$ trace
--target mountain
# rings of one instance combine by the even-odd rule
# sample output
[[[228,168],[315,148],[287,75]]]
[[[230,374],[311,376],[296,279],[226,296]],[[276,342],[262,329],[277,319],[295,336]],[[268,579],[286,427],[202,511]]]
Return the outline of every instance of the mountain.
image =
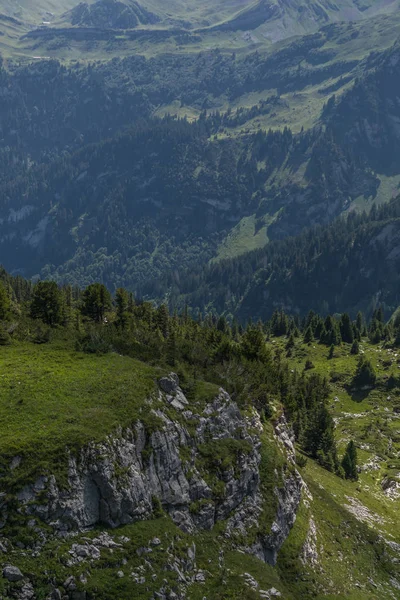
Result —
[[[321,28],[330,24],[359,23],[361,28],[367,23],[380,36],[385,37],[398,19],[399,0],[376,2],[372,0],[342,0],[335,2],[328,2],[324,0],[301,2],[296,1],[236,0],[212,2],[199,2],[195,0],[176,0],[167,6],[158,0],[101,0],[77,3],[72,0],[65,2],[39,0],[34,3],[23,1],[16,5],[6,0],[0,1],[0,31],[2,39],[0,45],[3,55],[18,60],[30,60],[40,58],[57,58],[63,60],[86,60],[89,56],[94,60],[131,55],[137,53],[149,55],[172,52],[193,52],[216,47],[229,51],[273,48],[285,40],[290,40],[294,37],[317,32]],[[380,18],[387,19],[386,29],[382,29],[376,20]],[[367,45],[372,41],[370,35]]]
[[[221,23],[214,25],[213,29],[217,31],[250,31],[254,32],[255,37],[262,36],[274,42],[296,35],[303,35],[317,30],[327,24],[345,21],[355,21],[381,14],[396,12],[399,6],[396,0],[381,4],[373,1],[357,2],[350,0],[342,0],[335,2],[323,0],[317,2],[310,0],[300,3],[295,0],[276,0],[272,2],[265,0],[260,0],[244,8],[240,12]]]
[[[99,0],[93,4],[81,3],[72,9],[64,18],[69,19],[72,25],[100,28],[121,29],[131,29],[141,25],[155,24],[160,20],[158,16],[142,8],[139,4],[135,3],[129,5],[113,0]]]
[[[270,0],[124,0],[0,2],[0,263],[0,450],[0,598],[7,600],[310,600],[394,600],[399,596],[400,408],[400,161],[400,21],[398,0]]]
[[[180,20],[194,26],[212,26],[227,27],[233,30],[253,29],[262,25],[272,18],[281,22],[299,19],[305,33],[317,29],[328,22],[345,21],[353,21],[381,13],[395,12],[398,7],[397,0],[391,0],[381,3],[370,0],[348,0],[332,2],[310,0],[302,4],[295,0],[283,1],[276,0],[268,4],[262,0],[230,0],[226,2],[219,0],[213,3],[194,0],[175,0],[169,3],[167,8],[162,0],[142,0],[139,4],[134,0],[122,0],[116,4],[123,4],[129,9],[137,9],[140,4],[143,8],[160,15],[165,22],[171,19]],[[2,0],[0,4],[0,12],[8,16],[37,23],[47,16],[49,20],[55,20],[67,11],[74,8],[74,0],[62,1],[36,0],[34,4],[23,0],[17,6],[8,0]],[[93,5],[91,9],[97,11],[100,6],[106,4],[101,0],[92,0],[82,4]]]
[[[372,204],[391,200],[400,182],[397,121],[398,45],[360,61],[337,62],[326,66],[323,49],[331,31],[307,37],[267,57],[255,53],[240,59],[216,52],[206,55],[150,59],[136,57],[95,66],[66,68],[52,61],[2,72],[3,106],[2,136],[5,142],[0,171],[3,216],[0,248],[6,268],[32,276],[48,276],[82,285],[99,278],[112,288],[123,284],[139,294],[164,295],[169,287],[161,290],[158,282],[179,268],[203,268],[211,260],[233,257],[285,237],[300,235],[303,229],[318,224],[328,224],[342,214],[355,210],[370,210]],[[313,128],[294,133],[290,130],[251,133],[246,124],[282,108],[282,91],[302,88],[310,81],[363,72],[356,82],[336,96],[330,88],[320,119]],[[228,93],[232,99],[274,86],[279,91],[250,109],[241,108],[236,111],[206,111],[204,105],[217,103],[220,95]],[[199,106],[199,118],[195,121],[153,118],[157,104],[175,101]],[[308,69],[299,64],[305,60],[315,63]]]

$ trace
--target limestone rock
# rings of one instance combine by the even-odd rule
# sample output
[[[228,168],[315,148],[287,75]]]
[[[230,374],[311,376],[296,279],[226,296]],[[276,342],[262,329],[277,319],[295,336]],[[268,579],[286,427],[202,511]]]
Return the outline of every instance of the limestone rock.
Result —
[[[275,493],[278,499],[278,506],[276,515],[269,534],[265,536],[260,536],[257,542],[251,548],[245,549],[268,564],[275,565],[277,560],[279,550],[288,536],[295,522],[298,508],[300,504],[302,491],[304,487],[304,482],[297,470],[294,468],[295,458],[295,452],[293,444],[293,435],[283,415],[276,425],[276,434],[280,445],[284,449],[288,459],[293,464],[292,471],[287,474],[283,474],[283,486],[275,488]]]
[[[228,537],[238,534],[245,536],[247,531],[258,526],[263,500],[260,488],[260,476],[259,472],[262,425],[257,414],[244,417],[227,392],[222,389],[199,415],[192,410],[181,410],[189,404],[179,385],[178,376],[172,373],[159,380],[159,398],[177,409],[177,419],[159,408],[151,409],[160,422],[159,430],[148,432],[144,423],[138,421],[133,427],[109,436],[101,443],[91,443],[82,448],[77,455],[68,454],[68,486],[61,490],[54,475],[39,478],[36,482],[23,488],[18,495],[21,508],[30,519],[41,519],[53,528],[56,533],[66,536],[71,532],[102,524],[114,528],[152,517],[155,503],[164,510],[183,531],[191,533],[199,529],[211,530],[216,522],[229,519],[226,533]],[[285,540],[294,522],[301,495],[302,481],[294,466],[293,434],[282,417],[276,427],[276,435],[283,452],[293,466],[283,480],[283,486],[275,491],[278,501],[278,511],[270,534],[258,540],[254,547],[246,550],[275,565],[278,551]],[[215,472],[225,493],[214,492],[202,477],[200,446],[211,442],[219,443],[230,439],[243,443],[243,451],[235,455],[235,463]],[[92,561],[101,558],[101,548],[121,547],[122,540],[115,541],[109,533],[104,532],[83,544],[72,544],[68,566],[73,566],[83,561]],[[78,590],[74,578],[70,576],[63,585],[69,594]],[[144,554],[152,552],[152,547],[160,545],[162,541],[155,537],[140,553]],[[186,417],[190,422],[190,433],[186,426]],[[190,569],[195,570],[192,557]]]
[[[312,517],[310,517],[308,533],[302,549],[301,559],[304,564],[309,564],[315,567],[318,563],[317,537],[317,531],[315,523]]]
[[[190,532],[196,529],[211,529],[218,520],[225,519],[240,507],[247,498],[252,498],[258,493],[259,483],[260,442],[258,435],[249,432],[248,425],[236,405],[223,389],[219,394],[204,410],[203,415],[197,415],[198,424],[195,438],[191,437],[183,424],[178,421],[173,421],[159,410],[157,416],[162,415],[163,426],[148,437],[143,423],[138,422],[133,429],[116,436],[110,436],[101,444],[90,444],[82,449],[79,456],[69,456],[69,486],[67,490],[59,490],[55,477],[51,476],[25,488],[18,497],[29,515],[41,518],[59,531],[76,530],[102,523],[112,528],[151,517],[153,509],[153,499],[158,498],[163,508],[184,531]],[[226,470],[221,477],[226,491],[223,498],[214,498],[211,490],[195,467],[195,460],[198,446],[208,440],[221,440],[228,438],[248,440],[252,451],[240,457],[234,470]],[[172,374],[159,381],[161,389],[175,394],[181,404],[186,403],[176,375]],[[98,558],[97,551],[84,546],[73,548],[72,554],[80,558]],[[186,477],[187,468],[180,458],[182,447],[189,448],[191,457],[190,480]],[[205,501],[195,515],[190,510],[190,505],[195,501]],[[35,497],[40,493],[43,499],[44,491],[47,496],[47,503],[35,503]],[[142,454],[146,447],[146,460]],[[117,474],[123,470],[123,478]]]
[[[24,576],[23,575],[18,567],[10,565],[7,566],[3,568],[3,577],[7,579],[8,581],[12,582],[16,582],[22,580]]]
[[[18,600],[31,600],[34,598],[35,594],[33,586],[30,582],[26,582],[18,593]]]
[[[167,394],[175,394],[179,387],[179,376],[174,373],[170,373],[168,376],[164,377],[159,380],[159,386],[161,390]]]

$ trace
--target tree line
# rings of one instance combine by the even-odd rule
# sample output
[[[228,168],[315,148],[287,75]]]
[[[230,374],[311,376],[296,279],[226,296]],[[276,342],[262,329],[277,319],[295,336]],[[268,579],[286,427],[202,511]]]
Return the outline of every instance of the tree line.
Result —
[[[277,310],[268,321],[243,324],[212,315],[191,314],[187,307],[181,312],[170,313],[167,306],[138,301],[125,288],[119,288],[113,296],[102,283],[91,284],[83,290],[69,286],[61,287],[51,281],[29,282],[20,277],[11,277],[2,271],[0,287],[0,345],[6,345],[22,339],[38,344],[47,343],[61,332],[68,337],[78,351],[101,354],[115,351],[160,366],[169,367],[178,372],[185,392],[190,396],[202,378],[225,387],[242,407],[254,405],[263,419],[275,419],[281,404],[294,429],[299,447],[305,454],[317,460],[321,465],[343,477],[356,478],[356,449],[351,447],[341,460],[338,455],[333,420],[327,406],[330,390],[328,380],[312,371],[313,365],[306,364],[302,371],[289,369],[288,359],[296,339],[304,344],[319,343],[333,348],[342,343],[347,343],[353,352],[354,344],[377,329],[377,323],[389,332],[398,330],[400,323],[385,324],[382,310],[378,309],[368,324],[361,312],[353,322],[348,315],[322,317],[311,311],[304,319]],[[376,376],[370,362],[361,354],[352,384],[359,387],[376,385]],[[269,341],[282,335],[286,341],[283,352],[281,346],[275,348]]]

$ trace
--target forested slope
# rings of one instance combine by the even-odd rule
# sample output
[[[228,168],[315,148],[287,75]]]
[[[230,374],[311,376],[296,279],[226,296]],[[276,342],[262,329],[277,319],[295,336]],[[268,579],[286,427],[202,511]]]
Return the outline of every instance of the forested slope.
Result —
[[[382,303],[389,313],[395,310],[400,301],[399,288],[400,201],[396,200],[378,210],[373,210],[369,216],[352,213],[328,226],[311,228],[298,236],[278,242],[272,242],[264,248],[237,258],[213,263],[202,269],[180,273],[156,284],[155,290],[161,295],[166,288],[170,290],[172,304],[176,302],[183,306],[185,302],[202,310],[214,309],[218,312],[226,311],[243,319],[269,317],[275,309],[282,307],[289,312],[303,315],[310,309],[325,313],[346,310],[355,315],[359,308],[371,313],[378,303]]]

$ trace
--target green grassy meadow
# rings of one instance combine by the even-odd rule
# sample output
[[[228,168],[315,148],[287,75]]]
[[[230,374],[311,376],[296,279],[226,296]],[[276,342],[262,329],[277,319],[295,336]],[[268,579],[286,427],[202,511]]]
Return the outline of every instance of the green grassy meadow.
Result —
[[[91,441],[100,441],[119,427],[127,427],[140,418],[145,421],[148,416],[144,402],[155,388],[156,370],[135,360],[115,354],[100,356],[78,353],[60,341],[52,345],[16,344],[12,346],[0,348],[0,425],[2,433],[0,440],[0,457],[5,468],[14,456],[22,457],[21,465],[13,471],[12,477],[15,484],[52,469],[68,447],[72,451]]]

